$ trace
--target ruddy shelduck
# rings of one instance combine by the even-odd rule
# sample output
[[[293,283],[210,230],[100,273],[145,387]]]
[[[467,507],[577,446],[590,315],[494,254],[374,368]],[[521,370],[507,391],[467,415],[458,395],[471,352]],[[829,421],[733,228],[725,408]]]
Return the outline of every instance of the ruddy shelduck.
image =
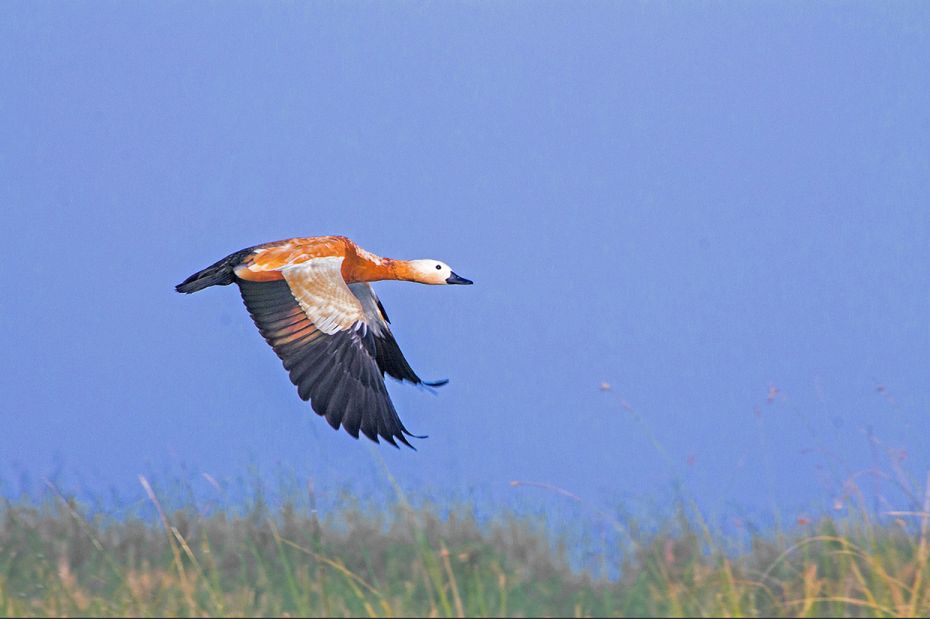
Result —
[[[292,239],[262,244],[235,252],[190,277],[176,287],[177,292],[192,293],[211,286],[237,283],[246,307],[262,335],[281,360],[302,400],[310,400],[311,408],[336,430],[341,426],[356,439],[360,432],[377,443],[380,437],[396,447],[398,441],[411,447],[406,437],[412,435],[400,420],[384,384],[384,373],[398,380],[436,388],[449,381],[425,382],[411,369],[390,330],[388,315],[369,282],[384,280],[396,280],[433,284],[473,284],[439,260],[392,260],[369,253],[344,236],[328,236]]]

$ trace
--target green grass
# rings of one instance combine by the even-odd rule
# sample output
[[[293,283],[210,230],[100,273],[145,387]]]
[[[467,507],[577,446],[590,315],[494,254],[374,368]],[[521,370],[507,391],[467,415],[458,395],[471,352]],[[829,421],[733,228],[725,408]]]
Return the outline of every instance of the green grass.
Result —
[[[536,519],[504,514],[481,524],[466,507],[442,517],[429,507],[412,508],[400,497],[392,510],[347,508],[322,518],[286,505],[273,513],[261,504],[243,514],[199,515],[194,509],[164,513],[154,491],[143,482],[158,516],[150,520],[87,518],[77,504],[60,496],[40,505],[21,502],[0,507],[0,616],[294,616],[823,616],[930,616],[930,539],[926,517],[904,513],[876,523],[863,515],[838,520],[827,518],[786,533],[749,537],[738,543],[709,529],[698,516],[681,509],[674,518],[646,533],[625,522],[622,547],[602,549],[604,560],[618,555],[615,580],[597,578],[572,568],[568,544]]]

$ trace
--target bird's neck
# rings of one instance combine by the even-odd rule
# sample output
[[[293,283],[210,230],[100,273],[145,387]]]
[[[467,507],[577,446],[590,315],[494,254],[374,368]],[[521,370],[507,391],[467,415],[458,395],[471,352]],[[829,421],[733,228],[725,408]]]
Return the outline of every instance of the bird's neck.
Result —
[[[343,264],[343,277],[348,283],[363,282],[369,282],[387,280],[417,281],[415,273],[407,261],[381,257],[356,247],[353,251],[348,253]]]

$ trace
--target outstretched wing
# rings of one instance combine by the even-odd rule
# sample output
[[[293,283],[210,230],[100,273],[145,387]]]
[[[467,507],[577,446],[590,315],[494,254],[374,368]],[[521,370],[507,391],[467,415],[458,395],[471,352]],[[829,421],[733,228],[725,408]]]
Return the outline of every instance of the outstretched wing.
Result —
[[[376,361],[381,371],[396,379],[410,382],[414,384],[423,384],[430,387],[437,387],[446,384],[449,380],[431,381],[423,381],[412,369],[399,347],[389,327],[389,320],[382,304],[370,284],[364,283],[350,283],[348,287],[358,300],[364,312],[365,320],[374,335],[376,347]]]
[[[301,398],[309,401],[314,411],[325,418],[335,430],[342,426],[355,438],[361,433],[376,442],[381,438],[396,446],[396,439],[409,446],[406,436],[412,436],[400,420],[387,392],[378,362],[378,345],[375,330],[379,326],[369,324],[362,305],[343,280],[341,272],[342,258],[329,257],[314,259],[281,269],[284,280],[260,282],[237,279],[244,302],[258,329],[282,361]]]

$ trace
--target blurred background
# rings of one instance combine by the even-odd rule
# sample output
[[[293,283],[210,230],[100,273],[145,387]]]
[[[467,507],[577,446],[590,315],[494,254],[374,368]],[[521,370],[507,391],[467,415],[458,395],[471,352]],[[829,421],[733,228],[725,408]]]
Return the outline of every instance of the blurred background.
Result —
[[[409,493],[436,497],[562,504],[561,488],[597,508],[660,502],[680,491],[717,513],[797,513],[811,509],[845,509],[851,479],[868,491],[877,508],[896,502],[901,479],[930,469],[928,362],[930,328],[930,6],[925,3],[275,3],[12,3],[0,7],[0,287],[0,493],[12,497],[43,490],[43,478],[88,496],[141,494],[137,474],[188,476],[207,495],[213,481],[287,474],[312,481],[317,493],[375,495],[389,486],[383,464]],[[388,387],[407,427],[428,436],[415,451],[373,446],[332,430],[298,398],[278,360],[256,332],[233,286],[182,297],[172,286],[234,250],[275,239],[341,233],[381,256],[445,260],[476,286],[444,288],[386,282],[376,286],[407,358],[423,378],[451,380],[437,395],[392,382]]]

